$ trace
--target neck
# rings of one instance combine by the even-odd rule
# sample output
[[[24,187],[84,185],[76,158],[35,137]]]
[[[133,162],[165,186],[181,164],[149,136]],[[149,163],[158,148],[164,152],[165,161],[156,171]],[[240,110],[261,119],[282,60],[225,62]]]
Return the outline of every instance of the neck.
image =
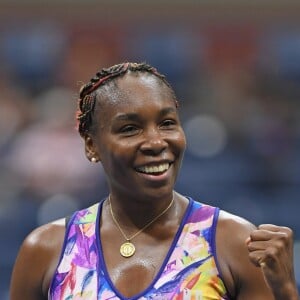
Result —
[[[128,198],[124,197],[120,198],[117,194],[111,193],[109,197],[111,206],[115,217],[124,227],[132,228],[133,227],[139,228],[145,225],[145,223],[149,221],[154,218],[166,209],[170,205],[169,209],[161,216],[157,222],[164,219],[164,217],[169,216],[175,209],[175,203],[170,204],[176,196],[176,192],[171,192],[170,194],[164,197],[146,198],[148,197],[138,198],[132,197]],[[106,201],[106,205],[109,209],[109,201]]]

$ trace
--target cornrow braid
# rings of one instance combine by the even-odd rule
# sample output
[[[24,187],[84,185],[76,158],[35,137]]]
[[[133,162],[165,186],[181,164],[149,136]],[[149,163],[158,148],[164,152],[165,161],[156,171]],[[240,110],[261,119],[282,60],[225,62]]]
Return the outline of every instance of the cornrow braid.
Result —
[[[104,68],[98,72],[96,74],[88,83],[82,86],[79,93],[78,108],[77,113],[76,111],[77,127],[79,132],[82,137],[85,137],[87,133],[89,133],[92,123],[92,115],[95,107],[96,101],[96,94],[95,92],[99,87],[104,85],[110,81],[125,74],[129,71],[136,72],[147,72],[156,76],[160,79],[173,91],[172,87],[166,79],[164,75],[160,74],[156,69],[148,64],[144,63],[136,63],[127,62],[115,65],[108,68]],[[176,99],[175,96],[174,94],[174,99]],[[176,105],[177,107],[177,100]]]

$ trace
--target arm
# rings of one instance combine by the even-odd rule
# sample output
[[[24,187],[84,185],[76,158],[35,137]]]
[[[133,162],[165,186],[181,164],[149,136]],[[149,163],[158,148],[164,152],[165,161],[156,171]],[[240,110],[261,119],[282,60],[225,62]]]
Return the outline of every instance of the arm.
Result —
[[[217,228],[217,253],[221,271],[226,286],[233,299],[241,300],[283,300],[296,300],[298,299],[296,286],[292,267],[293,263],[293,258],[289,254],[289,250],[283,250],[280,255],[274,254],[281,263],[281,267],[277,266],[277,269],[268,270],[269,273],[266,276],[267,266],[264,271],[257,263],[259,255],[259,262],[261,253],[256,252],[261,245],[251,243],[254,239],[258,239],[257,234],[257,230],[254,225],[243,219],[225,212],[221,212]],[[281,286],[287,286],[290,288],[282,290]],[[268,242],[276,247],[272,239]],[[284,265],[288,267],[284,270],[282,267]],[[290,275],[287,279],[283,280],[288,274]]]
[[[50,282],[58,262],[63,241],[65,228],[63,220],[57,222],[45,225],[38,228],[28,235],[21,247],[17,258],[14,267],[11,280],[10,293],[10,300],[38,300],[47,299],[47,295]]]

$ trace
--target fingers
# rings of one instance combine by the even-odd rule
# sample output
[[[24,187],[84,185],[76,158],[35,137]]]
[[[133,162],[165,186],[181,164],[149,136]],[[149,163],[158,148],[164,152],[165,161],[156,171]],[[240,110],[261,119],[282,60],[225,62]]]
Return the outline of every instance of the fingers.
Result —
[[[288,240],[292,240],[293,238],[293,233],[291,229],[287,227],[282,227],[274,225],[268,224],[264,224],[259,226],[258,227],[258,228],[252,232],[246,242],[247,244],[251,241],[267,241],[273,239],[277,239]]]
[[[273,225],[274,224],[262,224],[258,226],[258,230],[264,230],[272,232],[284,232],[288,234],[292,234],[293,233],[291,229],[289,227]]]
[[[264,250],[269,246],[268,241],[253,241],[249,240],[251,241],[247,244],[248,250],[249,251],[251,252],[254,251]]]
[[[282,226],[278,226],[273,224],[262,224],[258,226],[258,229],[264,230],[275,231],[273,232],[280,231],[284,228]]]
[[[287,227],[283,227],[269,224],[263,224],[253,231],[247,239],[246,243],[249,253],[249,257],[252,262],[257,266],[264,267],[272,267],[279,258],[292,255],[293,233],[291,229]]]
[[[280,295],[275,299],[291,299],[291,298],[284,296],[290,293],[286,293],[287,287],[293,287],[292,293],[295,294],[296,287],[293,264],[293,233],[291,229],[287,227],[283,227],[269,224],[263,224],[251,232],[249,237],[246,240],[246,245],[248,249],[249,259],[255,266],[260,267],[266,283],[273,291],[274,295]]]
[[[265,256],[264,250],[259,250],[261,251],[249,252],[249,258],[252,263],[256,266],[258,267],[265,266],[266,262],[265,261],[266,257]]]
[[[273,267],[276,263],[277,262],[280,255],[279,250],[275,247],[273,245],[266,249],[262,248],[261,250],[249,250],[249,258],[250,260],[255,266],[260,267],[266,267],[273,268]]]

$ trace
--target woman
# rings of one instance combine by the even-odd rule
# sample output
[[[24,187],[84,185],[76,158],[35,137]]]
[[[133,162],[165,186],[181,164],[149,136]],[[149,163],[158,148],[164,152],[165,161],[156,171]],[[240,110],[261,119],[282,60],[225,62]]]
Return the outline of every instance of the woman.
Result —
[[[105,171],[110,193],[107,198],[91,207],[75,213],[69,220],[59,220],[36,229],[25,240],[21,248],[14,268],[11,285],[11,300],[58,299],[241,299],[245,300],[298,299],[293,267],[292,231],[288,228],[271,225],[262,225],[257,228],[245,220],[213,207],[199,203],[174,191],[174,186],[186,145],[185,137],[179,119],[175,94],[166,79],[148,64],[124,63],[101,71],[80,90],[78,121],[79,134],[84,138],[86,156],[93,163],[101,162]]]

